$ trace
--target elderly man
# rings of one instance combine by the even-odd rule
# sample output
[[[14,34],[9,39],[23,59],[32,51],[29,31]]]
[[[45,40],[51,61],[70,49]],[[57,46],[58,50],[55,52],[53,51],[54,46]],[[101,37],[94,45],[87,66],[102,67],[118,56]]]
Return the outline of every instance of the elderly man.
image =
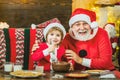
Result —
[[[66,53],[67,59],[68,59],[72,62],[75,70],[79,70],[94,69],[109,70],[113,70],[115,69],[113,64],[112,63],[112,50],[110,42],[108,35],[106,31],[98,27],[96,20],[96,16],[95,12],[80,8],[78,8],[73,12],[69,21],[69,25],[70,27],[69,32],[65,37],[62,43],[67,50],[66,49]]]

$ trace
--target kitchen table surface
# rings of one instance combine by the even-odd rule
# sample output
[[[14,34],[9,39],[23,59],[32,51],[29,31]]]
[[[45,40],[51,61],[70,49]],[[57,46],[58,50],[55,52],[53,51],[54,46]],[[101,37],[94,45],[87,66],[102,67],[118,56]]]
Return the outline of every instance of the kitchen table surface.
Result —
[[[91,75],[87,77],[82,78],[78,77],[80,78],[72,77],[64,76],[67,74],[69,74],[74,73],[72,74],[77,73],[82,73],[80,71],[68,72],[53,72],[55,71],[48,72],[44,72],[45,74],[46,75],[32,78],[26,78],[16,77],[4,72],[3,70],[0,70],[0,80],[120,80],[120,79],[114,78],[109,79],[111,78],[103,78],[101,79],[99,74],[97,75]]]

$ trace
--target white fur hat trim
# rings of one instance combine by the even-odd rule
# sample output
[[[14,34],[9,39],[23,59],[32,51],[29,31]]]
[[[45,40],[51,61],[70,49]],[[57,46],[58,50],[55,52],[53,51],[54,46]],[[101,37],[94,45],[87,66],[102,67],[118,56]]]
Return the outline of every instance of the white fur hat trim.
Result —
[[[66,31],[64,27],[59,23],[51,23],[47,26],[46,26],[43,32],[44,37],[46,40],[46,34],[48,33],[49,29],[53,28],[51,27],[56,27],[60,28],[63,32],[63,37],[65,37],[66,33]]]

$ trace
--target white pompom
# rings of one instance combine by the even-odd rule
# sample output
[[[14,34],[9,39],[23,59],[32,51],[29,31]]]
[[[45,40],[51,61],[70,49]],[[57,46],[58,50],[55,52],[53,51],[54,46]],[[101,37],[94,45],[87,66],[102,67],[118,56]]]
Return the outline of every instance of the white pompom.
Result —
[[[31,24],[31,28],[34,29],[36,29],[36,25],[35,24]]]
[[[98,23],[95,21],[91,23],[91,28],[93,29],[98,27]]]
[[[117,46],[117,42],[113,42],[115,43],[112,43],[112,48],[116,48]]]

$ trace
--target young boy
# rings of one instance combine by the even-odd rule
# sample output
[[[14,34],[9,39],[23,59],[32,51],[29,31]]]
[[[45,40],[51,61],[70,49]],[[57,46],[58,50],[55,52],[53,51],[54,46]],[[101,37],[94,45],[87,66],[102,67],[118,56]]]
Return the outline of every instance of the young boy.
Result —
[[[60,46],[59,46],[62,40],[66,34],[66,32],[63,26],[64,25],[62,25],[59,23],[51,23],[44,29],[43,33],[44,37],[46,41],[47,42],[40,43],[38,46],[37,44],[33,46],[32,52],[33,50],[32,57],[33,60],[38,62],[38,66],[44,66],[44,71],[48,71],[52,70],[51,63],[54,62],[61,61],[62,58],[65,52],[65,51],[64,47]]]

